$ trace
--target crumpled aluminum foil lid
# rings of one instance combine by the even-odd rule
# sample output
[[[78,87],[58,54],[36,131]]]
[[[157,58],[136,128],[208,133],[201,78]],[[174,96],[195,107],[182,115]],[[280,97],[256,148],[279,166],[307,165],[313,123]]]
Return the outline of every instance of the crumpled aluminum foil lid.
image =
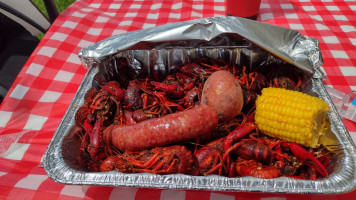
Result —
[[[139,49],[155,49],[165,48],[168,46],[195,46],[208,43],[210,45],[218,45],[215,39],[223,35],[228,35],[232,38],[244,38],[261,48],[285,61],[298,67],[301,69],[314,74],[314,78],[322,78],[323,74],[319,69],[323,62],[321,53],[318,45],[318,41],[313,38],[306,38],[297,31],[285,28],[237,17],[227,16],[229,17],[218,17],[206,18],[189,21],[168,24],[157,27],[135,31],[120,35],[110,37],[80,50],[79,56],[85,64],[91,66],[92,63],[99,62],[108,56],[113,55],[121,51]],[[228,41],[232,42],[232,46],[234,41]]]

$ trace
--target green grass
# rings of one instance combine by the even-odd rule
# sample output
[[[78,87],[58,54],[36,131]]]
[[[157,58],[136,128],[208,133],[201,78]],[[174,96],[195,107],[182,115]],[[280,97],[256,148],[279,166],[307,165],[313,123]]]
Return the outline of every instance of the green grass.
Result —
[[[76,1],[74,0],[54,0],[55,3],[59,14],[63,11],[74,2]],[[42,11],[44,15],[48,17],[48,14],[45,8],[45,6],[42,0],[32,0],[33,3]],[[44,34],[41,34],[37,35],[38,40],[39,39],[42,39]]]
[[[63,11],[74,2],[76,1],[74,0],[54,0],[55,3],[57,7],[58,11],[58,13],[61,13]],[[48,17],[47,10],[46,12],[45,6],[42,0],[32,0],[32,1],[45,15],[46,16]]]

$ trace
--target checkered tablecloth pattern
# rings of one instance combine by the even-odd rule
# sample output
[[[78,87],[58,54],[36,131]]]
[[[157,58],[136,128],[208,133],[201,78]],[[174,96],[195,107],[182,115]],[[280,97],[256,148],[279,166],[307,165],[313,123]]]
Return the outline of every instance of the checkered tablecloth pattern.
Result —
[[[132,31],[170,23],[208,17],[226,15],[224,0],[188,0],[163,1],[159,0],[134,0],[116,1],[82,0],[74,3],[57,18],[18,76],[0,107],[0,199],[144,199],[212,199],[267,199],[275,197],[279,199],[350,199],[356,195],[356,191],[350,193],[337,195],[267,194],[263,193],[190,191],[137,188],[66,185],[56,183],[47,176],[42,165],[42,158],[51,139],[79,86],[87,70],[81,63],[77,55],[78,51],[85,46],[95,43],[110,36]],[[323,69],[327,76],[324,84],[346,93],[356,89],[356,0],[262,0],[258,20],[264,22],[297,30],[303,35],[316,38],[320,43],[324,61]],[[354,141],[356,141],[356,124],[348,120],[343,120]]]

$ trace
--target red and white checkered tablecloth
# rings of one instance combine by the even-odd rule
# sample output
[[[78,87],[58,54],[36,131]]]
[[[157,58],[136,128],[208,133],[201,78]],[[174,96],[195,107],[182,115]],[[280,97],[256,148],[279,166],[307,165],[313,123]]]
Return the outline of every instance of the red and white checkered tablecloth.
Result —
[[[87,70],[82,66],[77,54],[80,49],[110,36],[132,31],[170,23],[208,17],[226,15],[224,0],[208,0],[204,1],[188,0],[163,1],[159,0],[132,0],[118,1],[82,0],[74,3],[57,18],[18,76],[0,107],[0,199],[152,199],[203,199],[268,199],[272,198],[283,199],[355,199],[356,195],[356,190],[345,194],[333,195],[277,194],[237,192],[218,192],[138,188],[68,185],[57,183],[49,178],[41,164],[42,158],[51,139],[80,84]],[[356,89],[356,0],[262,0],[258,20],[263,22],[297,30],[303,35],[316,38],[320,43],[324,61],[323,70],[328,74],[324,84],[346,93]],[[356,124],[348,120],[343,120],[352,138],[356,142]]]

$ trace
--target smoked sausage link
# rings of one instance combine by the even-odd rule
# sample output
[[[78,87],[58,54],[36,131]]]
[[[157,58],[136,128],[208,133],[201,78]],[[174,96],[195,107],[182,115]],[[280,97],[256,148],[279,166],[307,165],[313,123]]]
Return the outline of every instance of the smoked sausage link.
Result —
[[[111,125],[103,133],[104,140],[109,144],[111,144],[122,150],[138,151],[155,147],[162,146],[191,139],[209,132],[217,126],[218,122],[218,115],[213,109],[206,105],[200,105],[191,109],[163,116],[164,117],[150,119],[136,124],[127,126],[117,125]]]

